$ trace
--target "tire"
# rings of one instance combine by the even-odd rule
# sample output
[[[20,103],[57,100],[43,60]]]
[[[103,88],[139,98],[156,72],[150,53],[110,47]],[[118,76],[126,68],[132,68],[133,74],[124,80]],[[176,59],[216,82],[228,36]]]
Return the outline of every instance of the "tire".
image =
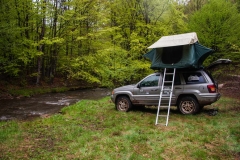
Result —
[[[191,114],[195,114],[199,112],[200,109],[199,104],[195,98],[188,96],[186,97],[182,97],[179,102],[178,104],[178,108],[182,114],[186,114],[187,115]]]
[[[127,112],[130,110],[131,110],[132,106],[132,104],[130,100],[127,96],[121,96],[117,98],[116,104],[116,108],[118,111]]]

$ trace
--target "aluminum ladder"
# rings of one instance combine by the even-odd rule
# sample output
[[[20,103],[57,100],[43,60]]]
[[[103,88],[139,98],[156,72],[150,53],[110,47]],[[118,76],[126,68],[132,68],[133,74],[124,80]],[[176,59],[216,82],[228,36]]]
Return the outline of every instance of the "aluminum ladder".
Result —
[[[167,67],[166,69],[165,67],[162,81],[162,85],[161,87],[159,101],[157,113],[155,125],[158,125],[159,124],[158,120],[159,122],[159,117],[166,117],[166,123],[162,125],[164,125],[167,126],[168,124],[169,117],[171,104],[172,97],[173,91],[174,82],[175,76],[176,68],[171,69],[168,73],[168,71]],[[168,106],[165,106],[161,105],[162,97],[163,97],[163,93],[167,93],[169,95],[168,100]],[[168,110],[167,109],[167,114],[161,114],[160,116],[160,107],[161,109],[163,108],[167,108]],[[166,76],[167,75],[172,75],[172,80],[168,81],[165,80]],[[170,86],[170,88],[165,86],[167,83],[168,85],[166,86]]]

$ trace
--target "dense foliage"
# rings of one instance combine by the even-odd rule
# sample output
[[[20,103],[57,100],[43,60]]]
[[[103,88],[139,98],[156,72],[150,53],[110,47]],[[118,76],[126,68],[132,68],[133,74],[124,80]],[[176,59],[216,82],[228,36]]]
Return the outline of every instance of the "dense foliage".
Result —
[[[133,82],[138,80],[145,75],[152,71],[149,68],[150,62],[141,56],[148,51],[147,47],[164,35],[179,34],[193,31],[197,33],[201,43],[216,50],[218,53],[207,61],[234,53],[235,60],[239,60],[239,24],[240,20],[239,13],[239,1],[213,0],[208,1],[204,0],[177,1],[171,0],[72,0],[0,0],[0,78],[5,80],[10,79],[21,79],[20,83],[26,83],[30,80],[36,84],[40,83],[44,80],[53,83],[55,77],[59,76],[66,79],[70,79],[83,80],[90,83],[96,83],[102,86],[110,86]]]

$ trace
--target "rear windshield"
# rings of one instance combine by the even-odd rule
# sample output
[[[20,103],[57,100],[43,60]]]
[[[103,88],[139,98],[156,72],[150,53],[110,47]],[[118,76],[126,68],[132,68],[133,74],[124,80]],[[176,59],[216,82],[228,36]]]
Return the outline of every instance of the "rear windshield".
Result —
[[[205,72],[210,78],[213,83],[216,83],[213,78],[211,74],[211,73],[206,70],[204,70]]]
[[[193,84],[206,83],[206,80],[205,79],[200,72],[191,72],[187,73],[183,73],[184,81],[185,79],[186,84]]]

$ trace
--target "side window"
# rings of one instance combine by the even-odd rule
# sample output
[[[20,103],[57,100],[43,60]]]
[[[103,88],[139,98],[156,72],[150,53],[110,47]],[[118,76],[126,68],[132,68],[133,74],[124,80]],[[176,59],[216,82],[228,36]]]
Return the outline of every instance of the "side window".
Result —
[[[185,80],[186,84],[193,84],[206,83],[206,81],[200,72],[193,72],[191,73],[183,73],[183,76]]]
[[[153,75],[149,77],[148,77],[145,79],[140,83],[140,87],[147,87],[158,86],[159,76],[161,75]]]
[[[174,85],[181,85],[181,82],[180,77],[178,73],[175,74]],[[165,80],[166,81],[172,81],[173,77],[173,75],[166,75]],[[167,83],[164,85],[171,85],[171,83]]]

